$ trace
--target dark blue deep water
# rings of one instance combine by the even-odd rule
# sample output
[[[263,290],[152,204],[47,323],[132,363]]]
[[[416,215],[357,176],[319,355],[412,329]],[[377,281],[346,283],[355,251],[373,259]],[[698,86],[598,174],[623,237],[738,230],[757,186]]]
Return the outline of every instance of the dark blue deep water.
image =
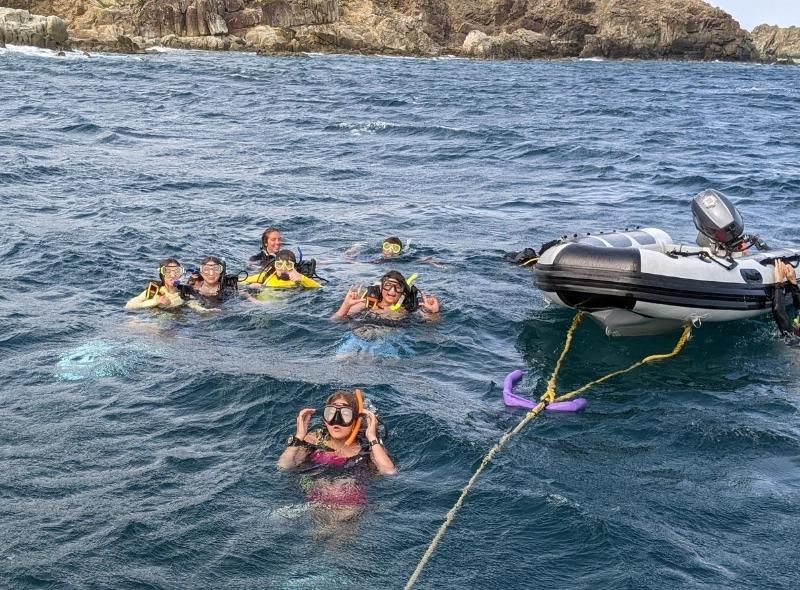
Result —
[[[502,263],[502,253],[570,232],[656,224],[684,242],[695,239],[688,202],[696,192],[710,186],[726,192],[740,207],[748,229],[772,244],[800,244],[800,69],[750,65],[573,61],[491,62],[316,56],[285,58],[174,52],[143,56],[80,56],[10,48],[0,51],[0,322],[0,587],[16,589],[255,589],[402,588],[484,452],[523,415],[501,407],[499,383],[515,367],[529,371],[520,391],[538,396],[557,356],[572,314],[543,304],[528,271]],[[585,413],[542,416],[511,441],[483,475],[420,578],[418,587],[500,589],[797,588],[800,521],[800,352],[785,346],[767,318],[703,326],[676,359],[627,374],[591,390]],[[396,477],[370,481],[365,513],[343,527],[327,524],[305,506],[299,475],[277,472],[275,464],[300,408],[319,405],[332,388],[362,386],[389,426],[388,447],[400,470]],[[191,267],[205,254],[219,254],[237,271],[256,250],[262,229],[277,223],[291,246],[318,260],[325,288],[256,305],[236,301],[214,315],[124,312],[123,304],[154,277],[159,259],[172,254]],[[442,321],[396,329],[356,354],[341,354],[354,326],[328,321],[350,284],[372,282],[386,267],[344,258],[353,243],[375,244],[391,233],[411,242],[411,255],[396,268],[420,274],[419,287],[442,297]],[[588,321],[580,328],[558,384],[562,391],[673,345],[676,335],[613,340]],[[445,268],[420,265],[417,258],[433,255]]]

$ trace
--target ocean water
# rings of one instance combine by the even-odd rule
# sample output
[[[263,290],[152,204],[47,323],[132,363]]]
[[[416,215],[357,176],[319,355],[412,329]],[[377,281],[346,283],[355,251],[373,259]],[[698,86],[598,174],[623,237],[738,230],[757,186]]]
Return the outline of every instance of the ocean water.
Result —
[[[0,50],[0,260],[0,421],[0,588],[107,589],[402,588],[481,457],[524,414],[501,407],[501,382],[511,369],[527,370],[519,392],[539,396],[558,355],[571,314],[544,304],[528,271],[503,263],[502,252],[540,244],[560,234],[656,225],[685,243],[694,240],[689,203],[695,192],[713,186],[738,204],[748,229],[774,245],[799,243],[800,69],[745,64],[587,61],[486,62],[319,55],[275,58],[172,51],[142,56],[77,55],[11,47]],[[700,327],[678,358],[624,375],[590,390],[583,414],[541,416],[514,438],[483,474],[424,571],[416,587],[503,589],[550,588],[797,588],[800,527],[800,352],[784,345],[767,318]],[[275,464],[300,407],[319,407],[330,390],[361,386],[387,423],[389,448],[399,475],[367,482],[368,506],[355,520],[333,525],[305,506],[300,474],[277,472]],[[262,305],[233,301],[217,314],[125,312],[121,307],[156,274],[159,259],[175,255],[189,267],[216,253],[236,272],[257,249],[261,230],[275,223],[290,246],[318,260],[324,289],[274,298]],[[345,257],[352,244],[376,245],[392,233],[411,243],[409,255],[390,267],[419,275],[418,287],[441,298],[441,322],[374,329],[328,321],[350,284],[369,284],[390,266]],[[677,335],[609,340],[598,326],[584,322],[558,380],[562,391],[674,345]],[[432,255],[439,267],[419,262]]]

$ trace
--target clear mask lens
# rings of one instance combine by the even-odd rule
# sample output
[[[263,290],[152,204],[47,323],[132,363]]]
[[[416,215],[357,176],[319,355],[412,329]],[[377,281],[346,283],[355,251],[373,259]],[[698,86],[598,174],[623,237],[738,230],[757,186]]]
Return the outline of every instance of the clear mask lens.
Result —
[[[389,292],[401,293],[403,290],[402,286],[397,283],[392,281],[393,282],[384,282],[382,285],[382,290]]]
[[[222,274],[222,266],[218,264],[213,263],[209,263],[201,266],[201,272],[212,274]]]
[[[354,421],[354,413],[353,408],[346,406],[342,407],[332,406],[325,406],[323,413],[323,418],[325,422],[334,425],[348,426]]]

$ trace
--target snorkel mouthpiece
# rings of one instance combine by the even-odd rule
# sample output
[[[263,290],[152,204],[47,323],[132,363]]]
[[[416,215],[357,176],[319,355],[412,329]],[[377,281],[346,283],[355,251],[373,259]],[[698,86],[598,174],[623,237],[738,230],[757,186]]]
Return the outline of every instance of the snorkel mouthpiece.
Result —
[[[404,303],[408,290],[416,280],[418,278],[418,274],[414,273],[405,281],[406,285],[404,291],[401,295],[397,302],[391,305],[390,308],[391,311],[397,311],[401,308]]]

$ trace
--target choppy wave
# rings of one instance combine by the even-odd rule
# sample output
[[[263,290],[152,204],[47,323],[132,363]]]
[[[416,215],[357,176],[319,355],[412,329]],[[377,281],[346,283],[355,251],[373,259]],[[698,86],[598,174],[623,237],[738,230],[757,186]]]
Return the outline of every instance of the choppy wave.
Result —
[[[570,233],[656,224],[683,242],[695,239],[688,199],[709,185],[725,190],[741,207],[748,229],[771,243],[796,243],[800,104],[792,70],[731,64],[644,63],[607,61],[477,62],[456,58],[410,59],[309,55],[302,59],[155,49],[154,56],[83,55],[9,46],[1,49],[0,184],[3,279],[0,283],[2,377],[0,446],[3,462],[0,564],[3,586],[107,588],[401,587],[484,452],[523,416],[500,405],[500,383],[509,370],[525,368],[524,396],[541,394],[571,315],[545,305],[528,272],[502,263],[502,254]],[[422,576],[420,587],[467,588],[731,588],[794,587],[800,497],[799,355],[778,340],[767,318],[698,330],[681,356],[595,387],[584,414],[541,418],[515,437],[483,475]],[[362,386],[388,424],[387,446],[401,468],[398,477],[368,483],[368,506],[357,522],[330,528],[305,503],[298,476],[274,468],[300,407],[318,406],[333,388]],[[121,307],[157,273],[158,261],[170,255],[193,267],[208,253],[224,256],[232,273],[242,269],[269,225],[280,225],[288,246],[318,260],[318,272],[328,281],[320,291],[275,296],[260,307],[236,301],[219,314],[125,313]],[[333,324],[328,320],[349,285],[370,284],[390,267],[372,262],[387,234],[413,245],[396,267],[443,301],[442,322],[393,328]],[[673,345],[672,338],[610,340],[588,322],[577,335],[557,385],[569,389]],[[355,260],[344,253],[354,243],[363,244]]]

